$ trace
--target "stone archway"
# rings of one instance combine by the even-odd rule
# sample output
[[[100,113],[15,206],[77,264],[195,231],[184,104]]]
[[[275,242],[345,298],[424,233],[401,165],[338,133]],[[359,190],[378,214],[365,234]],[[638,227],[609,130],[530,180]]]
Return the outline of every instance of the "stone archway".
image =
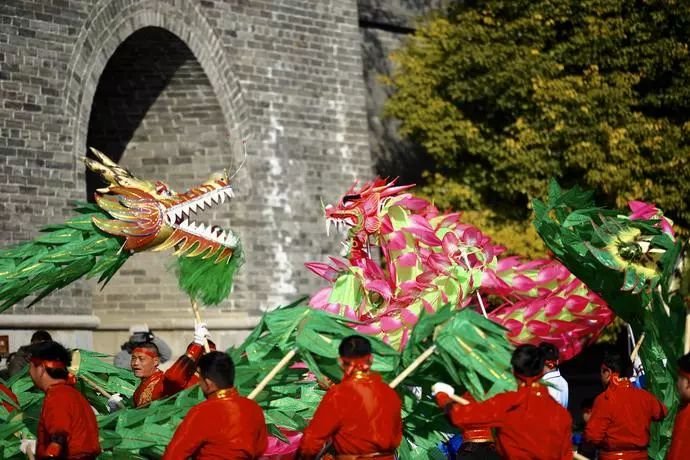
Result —
[[[220,43],[192,1],[176,6],[166,1],[117,0],[99,3],[81,34],[69,66],[70,79],[66,86],[67,110],[73,114],[75,159],[85,154],[87,144],[100,149],[143,178],[164,180],[177,191],[202,182],[213,172],[237,165],[239,140],[246,136],[245,127],[246,114],[239,85],[231,71]],[[95,349],[113,354],[128,335],[127,330],[134,323],[146,323],[161,333],[178,352],[191,337],[191,311],[189,302],[177,287],[175,277],[166,269],[171,260],[170,254],[144,253],[132,258],[103,291],[93,288],[93,311],[102,321],[94,335]],[[255,322],[240,315],[224,314],[211,322],[216,330],[225,329],[223,346],[237,340],[230,331],[250,327]],[[86,180],[81,162],[75,162],[75,183],[83,184]],[[227,220],[232,210],[225,208],[209,217],[214,221]],[[90,179],[87,187],[91,193],[98,183]]]

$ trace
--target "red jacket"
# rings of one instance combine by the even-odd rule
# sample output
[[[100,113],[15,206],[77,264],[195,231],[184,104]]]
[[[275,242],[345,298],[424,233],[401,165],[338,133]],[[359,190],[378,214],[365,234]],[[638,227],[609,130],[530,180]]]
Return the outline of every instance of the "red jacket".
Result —
[[[647,459],[647,449],[650,438],[650,426],[653,421],[660,421],[667,415],[667,408],[649,392],[632,387],[625,379],[619,384],[610,383],[606,390],[595,399],[590,418],[585,429],[585,438],[591,443],[601,449],[600,456],[605,460],[618,452],[625,452],[626,458],[635,459],[640,458]],[[621,454],[615,454],[619,459]]]
[[[674,424],[671,446],[666,460],[685,460],[690,459],[690,404],[684,404],[680,409],[676,416]]]
[[[19,404],[18,400],[16,396],[6,385],[0,384],[0,391],[1,391],[18,406]],[[0,398],[0,402],[5,409],[9,412],[11,412],[16,409],[16,408],[9,403],[1,399]]]
[[[550,396],[546,387],[536,382],[529,385],[521,384],[517,391],[499,394],[486,401],[468,405],[454,404],[446,393],[438,393],[436,398],[439,405],[445,408],[453,424],[462,430],[466,428],[494,428],[496,432],[496,444],[503,457],[512,460],[564,460],[573,458],[573,450],[571,440],[572,419],[569,413]]]
[[[476,427],[469,425],[463,426],[462,435],[463,443],[468,443],[475,442],[479,443],[488,442],[493,442],[493,435],[490,427]],[[475,398],[468,392],[462,395],[463,398],[470,402],[477,402]]]
[[[100,453],[99,436],[96,418],[89,404],[82,394],[72,386],[65,383],[59,383],[48,388],[45,395],[39,420],[37,435],[37,459],[57,457],[61,458],[88,457],[95,457]]]
[[[299,451],[302,458],[311,458],[317,455],[330,438],[333,442],[333,446],[338,454],[351,454],[393,453],[402,440],[401,402],[398,394],[385,383],[378,374],[367,372],[356,372],[328,390],[318,407],[301,440]]]
[[[191,409],[177,429],[163,456],[163,460],[182,460],[191,457],[196,460],[222,459],[227,460],[245,460],[259,458],[267,448],[267,431],[263,412],[257,403],[239,395],[235,389],[218,391]]]
[[[195,343],[193,343],[188,346],[186,354],[182,356],[165,372],[158,370],[148,377],[143,379],[135,391],[133,397],[134,406],[137,407],[148,404],[153,401],[173,395],[192,385],[199,380],[194,375],[196,371],[198,359],[202,354],[204,350],[203,346]]]

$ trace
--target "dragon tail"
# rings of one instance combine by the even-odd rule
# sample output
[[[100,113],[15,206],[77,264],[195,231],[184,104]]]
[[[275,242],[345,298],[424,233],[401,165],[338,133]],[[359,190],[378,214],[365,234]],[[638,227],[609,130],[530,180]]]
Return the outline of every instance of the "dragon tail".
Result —
[[[92,217],[108,218],[107,214],[95,205],[86,203],[77,203],[75,210],[78,215],[61,224],[44,227],[41,231],[41,235],[32,241],[9,248],[0,250],[0,312],[30,296],[35,296],[29,306],[34,304],[54,291],[66,286],[82,277],[90,278],[99,275],[99,282],[106,284],[130,256],[129,251],[121,251],[122,241],[101,231],[92,224]]]

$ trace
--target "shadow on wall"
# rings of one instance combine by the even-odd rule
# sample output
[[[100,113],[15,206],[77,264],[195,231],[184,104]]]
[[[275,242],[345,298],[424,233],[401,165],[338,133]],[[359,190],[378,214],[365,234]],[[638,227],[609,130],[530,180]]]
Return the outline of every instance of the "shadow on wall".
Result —
[[[132,34],[120,45],[109,61],[100,79],[92,106],[88,130],[87,147],[93,147],[105,153],[118,163],[138,128],[142,123],[152,105],[175,77],[180,78],[178,71],[188,62],[195,62],[195,58],[187,46],[175,35],[163,29],[155,27],[146,27]],[[87,175],[87,198],[92,202],[95,189],[104,185],[101,178],[88,170]],[[160,132],[161,137],[167,133]],[[89,151],[88,156],[93,157]]]
[[[422,148],[412,142],[402,139],[398,133],[400,124],[399,120],[385,117],[384,112],[385,103],[392,93],[392,88],[385,86],[381,80],[382,76],[389,76],[392,70],[392,64],[389,58],[390,52],[400,44],[405,36],[378,29],[362,28],[362,53],[365,81],[367,92],[367,111],[369,131],[369,142],[377,174],[386,177],[393,177],[400,176],[402,183],[421,183],[421,174],[429,160]]]

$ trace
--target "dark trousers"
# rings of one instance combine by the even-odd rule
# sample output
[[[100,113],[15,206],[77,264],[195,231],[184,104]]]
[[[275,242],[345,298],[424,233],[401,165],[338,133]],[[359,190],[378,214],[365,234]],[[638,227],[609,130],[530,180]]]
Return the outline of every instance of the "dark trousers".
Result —
[[[496,450],[495,444],[486,442],[482,443],[477,443],[469,442],[467,443],[463,443],[455,456],[455,460],[500,460],[501,458]]]

